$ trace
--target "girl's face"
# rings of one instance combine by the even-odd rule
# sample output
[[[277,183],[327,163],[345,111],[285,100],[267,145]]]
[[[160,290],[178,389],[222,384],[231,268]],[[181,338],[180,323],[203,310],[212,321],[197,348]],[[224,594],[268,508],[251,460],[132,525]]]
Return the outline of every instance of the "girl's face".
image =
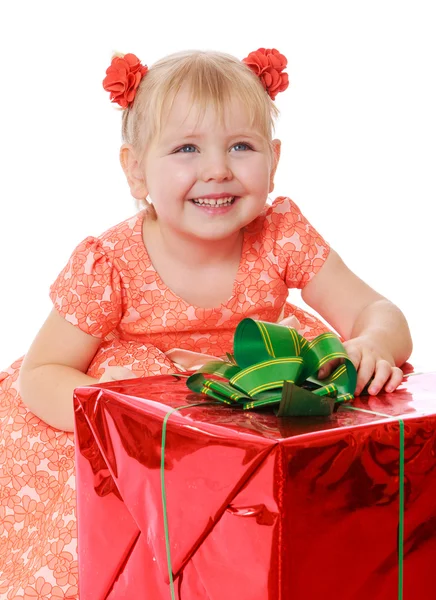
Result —
[[[216,241],[233,235],[257,217],[264,208],[268,193],[273,190],[273,178],[279,157],[280,141],[274,140],[272,150],[268,142],[250,122],[241,103],[236,100],[231,102],[225,111],[224,119],[221,124],[213,108],[207,109],[202,116],[190,100],[188,92],[182,90],[177,96],[160,135],[148,146],[141,170],[146,190],[155,208],[159,225],[170,231],[204,240]]]

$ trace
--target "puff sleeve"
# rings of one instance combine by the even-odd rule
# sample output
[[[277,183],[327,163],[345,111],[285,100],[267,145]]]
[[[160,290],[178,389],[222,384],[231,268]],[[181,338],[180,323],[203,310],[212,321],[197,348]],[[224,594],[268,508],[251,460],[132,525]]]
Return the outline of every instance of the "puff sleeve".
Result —
[[[99,338],[104,338],[118,326],[122,316],[122,299],[121,278],[108,253],[98,239],[89,236],[77,246],[66,265],[50,288],[50,297],[56,310],[69,322],[78,327],[84,332]]]
[[[274,248],[282,278],[288,288],[297,288],[302,289],[320,269],[329,255],[330,249],[328,244],[303,215],[297,205],[287,197],[281,197],[276,199],[271,208],[271,212],[269,216],[270,224],[270,234],[273,238]]]

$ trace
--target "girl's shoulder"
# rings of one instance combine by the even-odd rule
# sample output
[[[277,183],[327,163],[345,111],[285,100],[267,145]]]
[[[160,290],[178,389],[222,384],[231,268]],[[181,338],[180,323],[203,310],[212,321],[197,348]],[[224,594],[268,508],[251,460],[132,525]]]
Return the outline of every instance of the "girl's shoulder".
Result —
[[[247,231],[254,234],[269,233],[269,234],[285,225],[294,225],[298,223],[308,223],[306,219],[297,205],[292,199],[286,196],[279,196],[270,203],[266,204],[261,214],[251,223],[247,227]]]
[[[284,196],[280,196],[276,198],[271,204],[266,207],[266,212],[265,214],[266,218],[272,218],[273,215],[278,214],[291,214],[295,219],[299,219],[304,218],[301,211],[297,205],[290,197]]]
[[[73,255],[89,256],[91,254],[97,255],[101,259],[105,259],[111,261],[124,255],[133,246],[137,244],[143,244],[142,235],[142,227],[145,211],[141,211],[102,232],[100,235],[87,237],[80,242],[74,250]]]
[[[245,228],[251,239],[251,244],[262,245],[273,250],[274,254],[287,253],[292,249],[300,251],[307,251],[312,255],[320,253],[326,257],[329,251],[329,245],[303,214],[295,202],[286,196],[278,196],[271,204],[267,204],[261,214]]]
[[[76,272],[81,269],[91,274],[97,270],[122,270],[129,262],[129,257],[135,259],[137,254],[141,254],[141,248],[143,248],[142,227],[145,211],[141,211],[105,231],[97,236],[89,236],[82,240],[75,248],[61,274],[65,271],[67,273]]]
[[[134,215],[111,227],[93,239],[103,248],[110,251],[115,247],[122,244],[124,247],[130,243],[136,243],[139,238],[142,242],[142,227],[145,211],[140,211]]]
[[[125,280],[138,271],[141,255],[141,248],[133,248],[138,241],[143,247],[142,236],[142,225],[144,214],[140,212],[110,228],[97,237],[88,236],[75,248],[68,261],[50,288],[50,297],[57,311],[73,324],[77,325],[85,332],[98,337],[104,337],[118,325],[122,315]]]

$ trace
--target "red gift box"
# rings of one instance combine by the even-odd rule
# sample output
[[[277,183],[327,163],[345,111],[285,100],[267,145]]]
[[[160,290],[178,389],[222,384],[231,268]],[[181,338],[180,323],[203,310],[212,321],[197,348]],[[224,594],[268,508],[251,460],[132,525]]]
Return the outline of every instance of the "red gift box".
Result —
[[[329,418],[278,418],[270,412],[249,412],[212,404],[189,391],[182,376],[159,376],[80,388],[75,391],[80,600],[172,600],[326,600],[434,600],[436,593],[432,570],[436,557],[436,374],[412,375],[395,393],[355,399],[351,406],[362,410],[354,410],[343,406]],[[166,437],[162,453],[162,431],[166,416]],[[166,542],[164,513],[168,520],[168,537]],[[174,575],[173,589],[169,577],[169,568]]]

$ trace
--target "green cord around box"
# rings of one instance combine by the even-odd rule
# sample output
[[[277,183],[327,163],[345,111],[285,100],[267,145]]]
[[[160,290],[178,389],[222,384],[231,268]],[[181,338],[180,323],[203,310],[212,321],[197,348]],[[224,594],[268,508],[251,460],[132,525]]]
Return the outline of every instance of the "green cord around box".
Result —
[[[171,600],[175,600],[175,594],[172,567],[168,520],[165,481],[165,454],[167,423],[171,415],[177,411],[195,406],[209,406],[216,403],[201,402],[187,405],[172,409],[166,414],[163,423],[162,434],[161,457],[161,485],[163,516],[164,530]],[[398,537],[398,600],[403,600],[403,583],[404,527],[404,463],[405,459],[404,444],[404,423],[402,419],[399,419],[399,514]],[[392,418],[390,415],[356,407],[346,406],[343,409],[357,411],[387,418]]]
[[[398,419],[399,427],[399,507],[398,530],[398,600],[403,600],[403,576],[404,554],[404,477],[405,455],[405,437],[404,422],[402,419]],[[387,418],[394,418],[390,415],[366,409],[362,409],[357,407],[345,406],[344,409],[367,413]]]
[[[165,416],[163,423],[161,447],[161,467],[160,472],[163,515],[164,530],[168,572],[171,597],[171,600],[175,600],[175,596],[170,547],[169,535],[168,518],[165,483],[165,453],[166,439],[167,423],[171,415],[175,412],[186,408],[190,408],[196,406],[203,406],[212,404],[207,402],[200,402],[171,409]]]
[[[210,406],[210,402],[199,402],[195,404],[189,404],[171,409],[165,416],[162,427],[161,469],[160,469],[162,500],[162,505],[165,540],[165,544],[167,556],[168,575],[170,588],[171,600],[175,600],[173,573],[173,569],[171,561],[171,552],[168,522],[168,516],[165,485],[165,451],[166,435],[168,419],[176,411],[195,406]],[[398,419],[400,436],[399,447],[399,473],[398,480],[399,502],[398,529],[398,600],[403,600],[403,574],[404,552],[404,420]],[[345,410],[354,410],[367,413],[378,416],[392,418],[391,415],[385,415],[385,414],[352,406],[345,406]]]

